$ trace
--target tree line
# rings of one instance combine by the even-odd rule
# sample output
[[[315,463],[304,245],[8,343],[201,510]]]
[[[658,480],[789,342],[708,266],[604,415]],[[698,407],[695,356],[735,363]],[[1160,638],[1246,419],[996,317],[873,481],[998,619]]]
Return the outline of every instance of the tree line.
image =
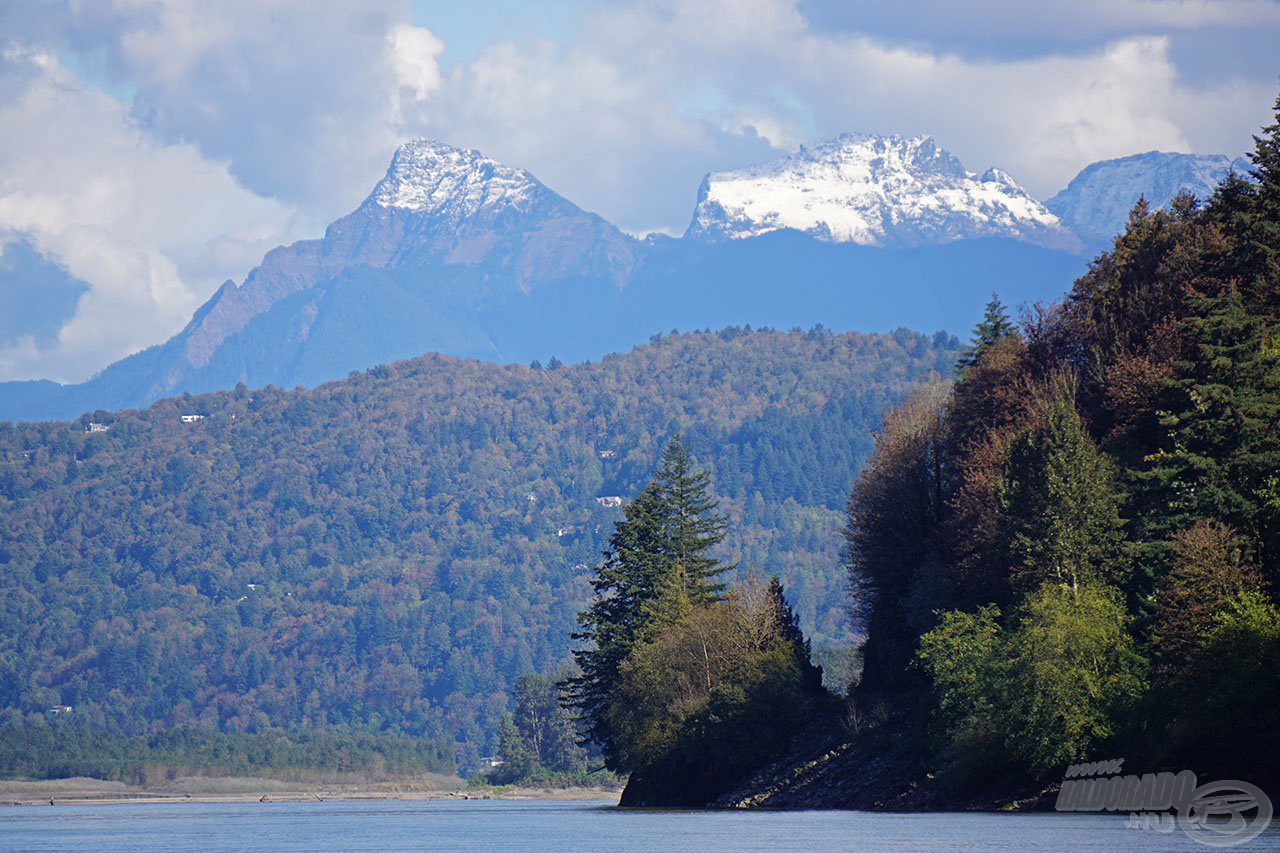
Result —
[[[1204,204],[1186,195],[1158,212],[1139,202],[1125,230],[1056,307],[1034,307],[1016,324],[994,297],[952,382],[929,383],[887,416],[847,507],[847,564],[868,634],[857,702],[886,699],[909,714],[923,707],[924,765],[955,789],[1051,780],[1069,763],[1123,754],[1135,765],[1274,783],[1280,764],[1280,735],[1273,724],[1280,686],[1280,306],[1280,104],[1275,121],[1256,140],[1253,175],[1229,177]]]

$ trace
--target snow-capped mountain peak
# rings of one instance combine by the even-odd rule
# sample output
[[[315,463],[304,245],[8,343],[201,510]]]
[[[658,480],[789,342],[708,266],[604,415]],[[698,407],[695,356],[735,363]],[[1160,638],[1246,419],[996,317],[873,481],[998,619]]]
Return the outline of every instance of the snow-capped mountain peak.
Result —
[[[910,246],[981,237],[1011,237],[1057,247],[1071,247],[1075,241],[1057,218],[1006,174],[995,167],[980,176],[967,171],[958,159],[928,136],[880,136],[849,133],[764,164],[730,172],[710,173],[704,180],[688,235],[705,239],[740,239],[783,229],[807,232],[827,241],[871,245]]]
[[[1252,172],[1252,162],[1242,157],[1233,159],[1227,156],[1152,151],[1093,163],[1085,168],[1061,191],[1046,201],[1046,205],[1077,233],[1091,241],[1104,244],[1124,230],[1130,211],[1139,198],[1145,198],[1153,210],[1165,207],[1181,192],[1190,192],[1203,200],[1211,196],[1220,182],[1231,172],[1248,177]]]
[[[428,139],[416,139],[402,145],[396,150],[387,174],[377,185],[367,202],[386,208],[403,210],[434,217],[442,217],[455,224],[485,211],[497,213],[510,208],[523,209],[532,206],[546,188],[527,171],[497,162],[472,149],[461,149]]]

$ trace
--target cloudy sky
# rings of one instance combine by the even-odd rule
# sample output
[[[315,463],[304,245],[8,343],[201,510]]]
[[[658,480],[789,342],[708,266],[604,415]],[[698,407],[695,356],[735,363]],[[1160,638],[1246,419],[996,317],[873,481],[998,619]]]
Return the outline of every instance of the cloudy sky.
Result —
[[[227,277],[238,281],[274,245],[321,234],[326,223],[356,207],[383,172],[398,141],[425,134],[530,169],[555,190],[633,232],[684,230],[703,173],[750,164],[844,131],[930,133],[975,171],[997,164],[1042,198],[1059,190],[1084,164],[1150,149],[1244,154],[1280,88],[1280,0],[1089,0],[1052,6],[1015,0],[931,0],[894,4],[848,0],[707,0],[594,3],[587,0],[500,0],[496,2],[252,0],[0,0],[0,379],[82,380],[123,355],[168,338]]]

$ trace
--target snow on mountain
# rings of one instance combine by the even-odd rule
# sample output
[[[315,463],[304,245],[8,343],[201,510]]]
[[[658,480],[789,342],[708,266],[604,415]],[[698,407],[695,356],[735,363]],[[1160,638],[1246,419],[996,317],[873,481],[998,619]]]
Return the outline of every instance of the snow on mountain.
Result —
[[[527,171],[489,159],[476,150],[455,148],[429,139],[417,139],[401,145],[395,153],[386,176],[377,184],[367,202],[440,220],[442,224],[455,225],[486,212],[495,214],[511,209],[520,210],[530,208],[548,190]]]
[[[1219,182],[1232,170],[1242,175],[1251,174],[1251,163],[1245,158],[1232,159],[1224,155],[1201,155],[1153,151],[1090,164],[1084,169],[1060,192],[1046,202],[1046,206],[1081,236],[1092,241],[1105,241],[1123,230],[1131,210],[1139,198],[1145,198],[1154,209],[1164,207],[1184,189],[1203,199],[1211,195]]]
[[[966,171],[958,159],[927,136],[910,137],[848,134],[762,165],[708,175],[701,186],[694,218],[685,236],[711,240],[748,238],[783,229],[795,229],[831,242],[906,247],[984,237],[1011,237],[1055,248],[1072,248],[1078,243],[1053,214],[1005,173],[993,167],[980,176]]]

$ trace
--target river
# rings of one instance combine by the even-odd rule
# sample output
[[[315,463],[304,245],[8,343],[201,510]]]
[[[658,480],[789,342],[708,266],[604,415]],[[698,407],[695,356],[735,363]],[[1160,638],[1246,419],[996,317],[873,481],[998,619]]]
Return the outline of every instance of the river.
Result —
[[[896,814],[853,812],[720,812],[620,810],[608,803],[549,801],[467,801],[429,800],[293,803],[182,803],[176,804],[19,806],[0,808],[0,849],[19,851],[95,851],[458,850],[467,851],[592,850],[679,851],[790,850],[944,851],[1007,850],[1012,851],[1207,850],[1177,829],[1170,833],[1125,828],[1126,817],[1111,815],[1005,814],[960,813]],[[1280,850],[1280,831],[1273,829],[1239,849]]]

